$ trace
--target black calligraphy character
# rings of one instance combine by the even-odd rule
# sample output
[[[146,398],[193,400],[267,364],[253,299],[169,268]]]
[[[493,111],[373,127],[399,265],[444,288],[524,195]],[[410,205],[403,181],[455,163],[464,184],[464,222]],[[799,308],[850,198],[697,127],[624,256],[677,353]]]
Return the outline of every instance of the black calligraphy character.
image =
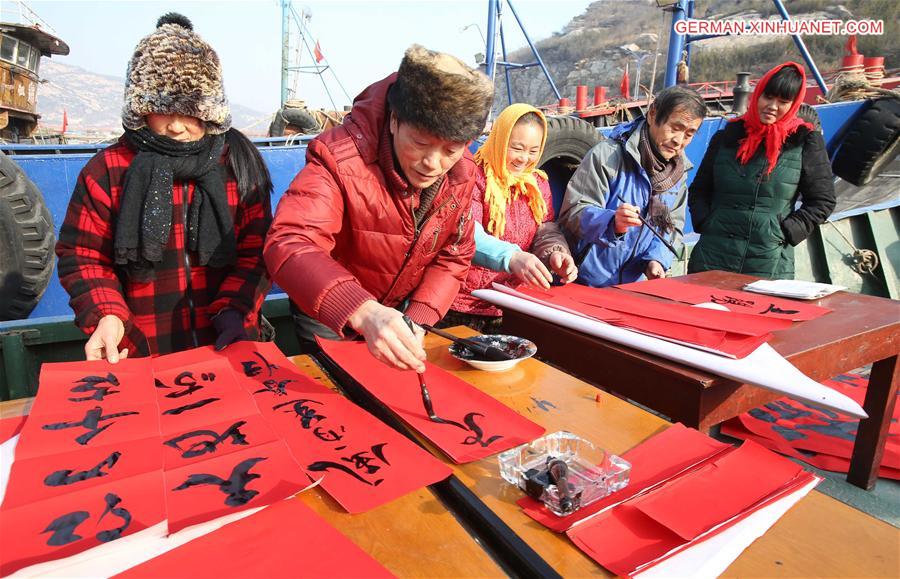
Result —
[[[710,298],[713,303],[727,305],[733,305],[743,307],[751,307],[756,303],[752,300],[742,299],[732,296],[727,296],[719,297],[711,294]]]
[[[390,464],[386,459],[383,453],[383,449],[386,443],[381,443],[371,447],[371,452],[377,456],[374,457],[366,456],[367,451],[362,451],[354,454],[349,457],[343,457],[341,460],[352,463],[357,470],[361,469],[365,469],[368,474],[373,474],[378,471],[381,467],[370,463],[376,459],[380,460],[386,464]]]
[[[278,404],[273,406],[273,410],[288,406],[292,406],[292,410],[300,419],[302,428],[309,429],[313,420],[317,422],[327,417],[317,413],[315,409],[309,407],[306,403],[322,404],[321,402],[309,399],[298,399]]]
[[[220,434],[212,430],[199,430],[186,433],[164,442],[164,444],[181,452],[182,452],[182,458],[191,458],[216,451],[218,444],[222,443],[229,439],[232,445],[248,445],[245,435],[240,431],[240,427],[247,423],[244,421],[238,421]],[[182,448],[179,443],[195,437],[208,437],[208,440],[200,440],[191,444],[187,449]]]
[[[241,362],[245,376],[250,377],[254,377],[261,373],[262,369],[258,363],[252,360]],[[268,370],[268,375],[271,376],[273,369],[277,369],[280,368],[276,365],[269,363],[266,358],[257,352],[252,353],[263,361]]]
[[[338,434],[335,430],[329,430],[325,431],[323,427],[318,426],[313,429],[313,434],[318,438],[323,441],[328,442],[335,442],[339,441],[343,438],[343,434]],[[340,429],[341,433],[345,432],[344,426],[341,426]]]
[[[117,451],[112,453],[106,458],[90,470],[82,471],[73,474],[73,470],[69,469],[58,470],[46,476],[43,483],[48,486],[63,486],[90,479],[105,476],[110,473],[104,472],[102,468],[106,467],[111,470],[122,455]]]
[[[57,430],[75,427],[83,427],[89,431],[77,437],[75,440],[78,444],[86,445],[96,436],[111,426],[116,423],[108,424],[100,428],[98,424],[102,421],[125,416],[140,414],[136,411],[120,412],[107,415],[102,415],[102,408],[98,406],[86,412],[85,417],[81,422],[65,422],[43,425],[41,429],[48,430]]]
[[[537,407],[545,412],[549,412],[549,408],[557,408],[553,403],[547,400],[539,400],[534,397],[530,397]]]
[[[194,377],[192,371],[184,371],[174,378],[174,383],[178,386],[185,387],[184,389],[164,395],[168,398],[179,398],[187,395],[191,395],[205,386],[198,383]],[[201,379],[210,382],[215,381],[216,377],[214,373],[201,373]]]
[[[264,456],[244,460],[234,467],[228,479],[223,479],[217,475],[209,474],[190,474],[187,480],[173,490],[177,491],[200,485],[211,485],[218,486],[220,491],[226,494],[225,504],[234,507],[244,505],[257,495],[258,491],[245,488],[248,483],[255,479],[260,478],[260,474],[249,474],[250,469],[257,463],[266,460]]]
[[[102,542],[108,542],[120,538],[131,522],[132,516],[128,510],[117,506],[121,503],[121,498],[112,493],[105,494],[106,508],[99,518],[98,523],[109,513],[123,520],[123,526],[116,528],[102,531],[96,534],[96,538]]]
[[[266,392],[272,393],[278,396],[284,396],[287,394],[286,389],[286,384],[297,381],[293,379],[276,380],[274,379],[268,379],[263,381],[264,388],[255,391],[254,394]]]
[[[773,302],[765,311],[761,312],[761,314],[765,314],[770,313],[788,315],[798,314],[800,310],[793,310],[783,309],[778,307],[777,308]]]
[[[163,383],[160,379],[156,378],[155,379],[155,388],[160,389],[171,389],[171,387]]]
[[[472,412],[465,416],[464,421],[473,435],[466,438],[461,444],[470,445],[479,444],[483,447],[487,447],[496,440],[503,438],[503,435],[496,435],[491,437],[486,440],[483,439],[484,435],[483,431],[475,421],[475,417],[483,417],[483,414]]]
[[[82,539],[82,537],[74,533],[75,529],[82,523],[90,517],[88,511],[75,511],[61,516],[53,520],[45,529],[41,534],[52,532],[52,534],[47,541],[47,545],[52,546],[62,546]]]
[[[339,463],[328,461],[318,461],[311,464],[307,467],[307,471],[318,472],[325,472],[331,469],[337,469],[351,476],[360,482],[372,486],[377,486],[383,482],[383,479],[379,479],[373,483],[367,480],[349,467]]]
[[[213,397],[189,404],[167,410],[162,413],[164,415],[179,415],[185,412],[206,406],[221,399]]]
[[[103,401],[105,396],[115,394],[120,392],[120,390],[113,390],[112,387],[121,386],[116,376],[109,372],[106,377],[92,375],[84,377],[76,381],[79,385],[71,389],[71,392],[92,392],[90,396],[69,398],[70,401],[81,402],[90,400]],[[109,386],[99,386],[104,383]]]

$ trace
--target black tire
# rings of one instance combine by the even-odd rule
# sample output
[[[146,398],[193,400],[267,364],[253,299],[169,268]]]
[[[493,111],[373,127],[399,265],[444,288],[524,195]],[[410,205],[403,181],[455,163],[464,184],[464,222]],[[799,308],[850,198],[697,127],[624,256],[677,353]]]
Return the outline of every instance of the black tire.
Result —
[[[285,129],[289,125],[296,127],[303,134],[310,134],[319,132],[321,127],[317,119],[308,111],[304,109],[291,107],[287,107],[280,110],[276,113],[269,127],[269,137],[275,137],[284,136]]]
[[[855,186],[862,186],[868,183],[900,153],[900,98],[884,98],[876,101],[855,121],[843,142],[832,164],[834,174]]]
[[[40,191],[13,161],[0,151],[0,316],[2,321],[26,318],[40,300],[49,282],[54,266],[53,254],[56,240],[53,222]]]
[[[547,173],[553,195],[555,209],[558,209],[563,194],[570,178],[590,149],[603,139],[602,135],[592,124],[578,118],[569,116],[547,116],[548,132],[544,152],[537,166]]]

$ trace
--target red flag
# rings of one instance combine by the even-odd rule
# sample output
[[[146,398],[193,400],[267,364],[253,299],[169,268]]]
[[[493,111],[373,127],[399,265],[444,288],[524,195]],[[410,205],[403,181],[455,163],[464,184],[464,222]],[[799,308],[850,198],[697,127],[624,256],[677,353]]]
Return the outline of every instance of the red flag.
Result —
[[[324,60],[324,56],[321,51],[319,42],[317,40],[317,43],[314,49],[314,56],[317,63],[322,62],[320,61]]]
[[[67,111],[64,109],[63,115],[62,122],[61,134],[65,134],[67,127]]]
[[[857,38],[855,34],[849,36],[849,38],[845,46],[845,54],[849,56],[850,55],[858,55],[857,44]]]
[[[626,66],[620,83],[620,92],[623,97],[629,98],[630,89],[630,85],[628,69],[628,65],[626,62]]]

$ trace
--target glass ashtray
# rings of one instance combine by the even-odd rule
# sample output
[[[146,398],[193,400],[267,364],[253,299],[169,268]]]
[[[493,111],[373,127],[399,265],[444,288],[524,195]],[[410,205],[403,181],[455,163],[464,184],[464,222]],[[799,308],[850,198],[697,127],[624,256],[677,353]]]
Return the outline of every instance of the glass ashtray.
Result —
[[[565,431],[558,431],[499,454],[500,473],[504,480],[517,486],[529,496],[542,502],[550,511],[559,516],[568,515],[628,485],[631,466],[629,462],[598,447],[583,438]]]

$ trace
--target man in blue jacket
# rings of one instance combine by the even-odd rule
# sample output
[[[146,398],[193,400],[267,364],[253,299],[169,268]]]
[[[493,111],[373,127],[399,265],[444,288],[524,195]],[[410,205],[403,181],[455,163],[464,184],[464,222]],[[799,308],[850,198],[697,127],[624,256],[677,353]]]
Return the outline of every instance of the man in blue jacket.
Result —
[[[706,116],[706,104],[697,92],[677,85],[661,91],[650,107],[647,117],[617,126],[608,138],[591,149],[571,178],[562,205],[559,221],[572,240],[579,272],[578,282],[596,287],[664,277],[674,258],[671,250],[648,229],[652,227],[680,250],[687,194],[686,175],[692,166],[683,153]]]

